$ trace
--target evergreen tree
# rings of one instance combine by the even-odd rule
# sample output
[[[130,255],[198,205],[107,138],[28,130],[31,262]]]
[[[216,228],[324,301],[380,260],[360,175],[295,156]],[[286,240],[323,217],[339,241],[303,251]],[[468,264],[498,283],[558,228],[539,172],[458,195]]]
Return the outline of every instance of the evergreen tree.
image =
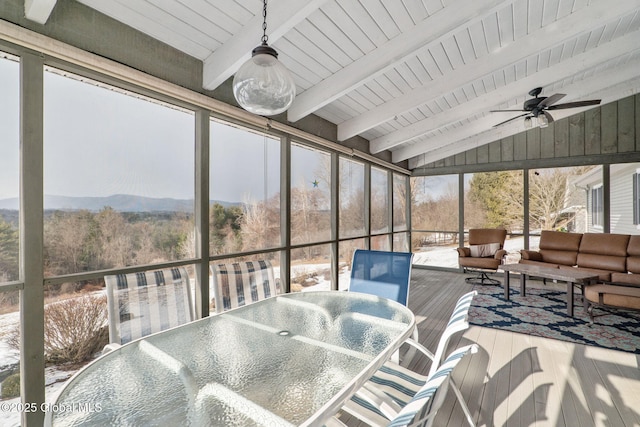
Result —
[[[476,173],[470,181],[469,198],[472,202],[477,202],[485,212],[486,216],[486,222],[482,227],[493,228],[503,227],[509,230],[522,227],[523,221],[522,171],[498,171],[498,172]]]
[[[1,219],[0,220],[0,279],[8,281],[18,280],[19,264],[18,265],[19,237],[18,230],[10,224]]]

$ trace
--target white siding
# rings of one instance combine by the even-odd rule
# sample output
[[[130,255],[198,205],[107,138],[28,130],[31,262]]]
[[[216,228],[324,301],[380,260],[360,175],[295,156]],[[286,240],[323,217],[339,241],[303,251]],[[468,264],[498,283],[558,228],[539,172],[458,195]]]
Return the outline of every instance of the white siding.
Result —
[[[633,174],[637,172],[640,167],[640,163],[632,163],[634,164],[616,165],[611,165],[611,179],[610,192],[611,196],[610,207],[610,228],[612,233],[629,234],[640,234],[640,230],[637,225],[633,225],[633,187],[632,180]]]

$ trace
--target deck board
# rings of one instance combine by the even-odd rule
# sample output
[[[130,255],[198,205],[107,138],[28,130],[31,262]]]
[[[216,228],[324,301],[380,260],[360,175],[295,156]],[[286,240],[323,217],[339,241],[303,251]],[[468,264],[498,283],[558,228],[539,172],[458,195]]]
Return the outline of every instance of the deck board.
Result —
[[[472,325],[465,333],[452,339],[449,349],[472,342],[479,344],[479,352],[458,367],[454,373],[454,379],[460,388],[471,411],[477,426],[551,426],[555,427],[574,426],[640,426],[640,407],[637,402],[640,395],[640,355],[577,344]],[[413,268],[409,306],[417,316],[420,342],[433,351],[458,298],[473,288],[464,282],[465,274]],[[435,426],[464,426],[468,425],[452,391],[435,419]],[[428,371],[430,363],[422,358],[414,358],[409,367],[422,372]],[[340,418],[350,426],[362,426],[366,425],[342,413]],[[537,280],[528,280],[528,286],[544,286]],[[549,284],[560,289],[567,289],[563,284]]]

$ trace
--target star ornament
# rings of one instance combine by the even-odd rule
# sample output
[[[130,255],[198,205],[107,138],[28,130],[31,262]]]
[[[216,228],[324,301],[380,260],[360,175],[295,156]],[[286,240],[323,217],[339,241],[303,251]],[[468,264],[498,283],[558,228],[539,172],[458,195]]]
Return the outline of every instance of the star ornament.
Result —
[[[319,181],[318,180],[314,180],[312,183],[314,188],[318,188],[319,184]]]

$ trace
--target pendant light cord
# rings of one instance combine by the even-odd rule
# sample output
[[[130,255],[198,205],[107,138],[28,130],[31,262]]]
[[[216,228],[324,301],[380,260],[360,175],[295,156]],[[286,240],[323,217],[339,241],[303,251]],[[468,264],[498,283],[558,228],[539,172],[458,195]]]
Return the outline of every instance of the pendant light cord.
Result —
[[[268,37],[266,33],[267,28],[267,24],[266,20],[267,16],[267,0],[264,0],[263,15],[263,23],[262,27],[263,29],[262,44],[266,45],[268,40]]]

